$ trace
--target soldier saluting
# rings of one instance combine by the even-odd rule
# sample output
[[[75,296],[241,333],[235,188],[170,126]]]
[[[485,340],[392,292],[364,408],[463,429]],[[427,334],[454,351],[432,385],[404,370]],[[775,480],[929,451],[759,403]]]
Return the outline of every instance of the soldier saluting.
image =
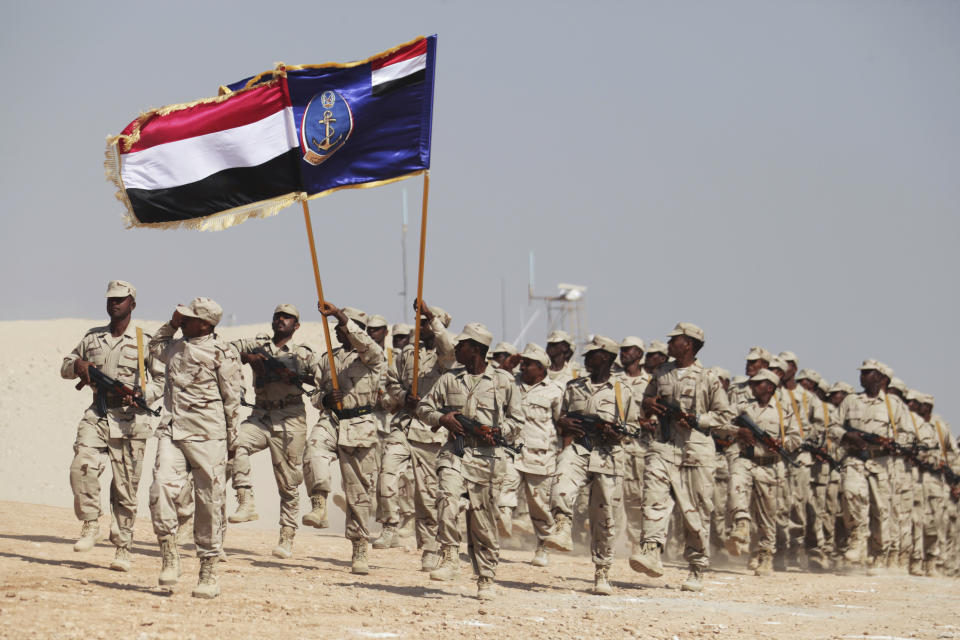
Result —
[[[137,492],[141,474],[146,439],[152,434],[149,412],[135,405],[129,396],[118,395],[115,391],[95,388],[93,402],[85,411],[78,427],[74,448],[75,454],[70,470],[70,482],[73,493],[75,514],[83,523],[80,537],[74,546],[75,552],[89,551],[96,543],[99,535],[100,497],[99,477],[104,469],[104,457],[109,457],[113,473],[110,496],[112,522],[110,540],[116,547],[115,557],[109,568],[119,571],[130,570],[130,548],[137,507]],[[135,390],[147,405],[152,405],[163,393],[164,368],[151,357],[145,357],[145,380],[141,380],[138,370],[138,345],[135,331],[130,325],[132,313],[136,306],[136,289],[128,282],[116,280],[108,283],[106,311],[110,319],[109,325],[91,328],[62,363],[61,376],[66,379],[80,378],[82,385],[91,385],[91,366]]]

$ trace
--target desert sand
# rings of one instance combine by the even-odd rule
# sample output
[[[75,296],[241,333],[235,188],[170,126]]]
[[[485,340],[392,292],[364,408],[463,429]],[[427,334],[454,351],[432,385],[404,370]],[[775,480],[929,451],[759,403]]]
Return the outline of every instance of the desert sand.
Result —
[[[900,573],[877,577],[810,574],[796,570],[757,579],[741,565],[718,567],[705,575],[705,590],[698,595],[679,591],[686,568],[668,561],[665,578],[655,580],[632,572],[621,553],[611,573],[616,592],[608,597],[589,595],[593,567],[587,554],[552,554],[549,568],[529,566],[531,550],[506,548],[498,574],[499,598],[490,604],[477,601],[467,557],[461,555],[461,579],[451,583],[432,582],[418,569],[419,555],[408,538],[405,547],[371,552],[371,574],[357,577],[349,572],[350,545],[342,536],[342,514],[335,509],[330,530],[299,529],[293,558],[281,561],[269,555],[277,534],[278,505],[267,453],[253,457],[260,521],[229,527],[225,546],[230,558],[220,569],[222,597],[210,602],[190,597],[198,566],[191,543],[184,547],[184,576],[173,592],[155,586],[160,563],[146,505],[154,447],[148,448],[148,468],[142,482],[131,573],[109,571],[113,547],[104,541],[84,555],[71,550],[80,527],[73,514],[68,474],[76,425],[91,396],[59,377],[60,360],[97,321],[68,319],[32,322],[0,322],[0,522],[0,637],[5,638],[329,638],[747,638],[960,638],[959,582],[948,578],[914,578]],[[268,330],[265,325],[224,328],[220,333],[228,339]],[[306,324],[297,337],[316,345],[323,344],[319,324]],[[160,323],[136,321],[148,331]]]

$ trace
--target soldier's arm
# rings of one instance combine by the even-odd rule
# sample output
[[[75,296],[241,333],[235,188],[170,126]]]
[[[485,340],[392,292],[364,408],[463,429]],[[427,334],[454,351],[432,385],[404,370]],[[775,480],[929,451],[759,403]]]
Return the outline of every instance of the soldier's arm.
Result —
[[[75,363],[79,360],[85,360],[84,355],[84,341],[82,340],[63,360],[60,373],[63,379],[74,379],[78,377],[78,375],[75,370]]]
[[[405,357],[408,352],[406,347],[399,352],[395,353],[394,366],[388,368],[386,384],[386,394],[389,396],[391,403],[398,407],[402,405],[406,398],[407,392],[402,380],[402,373],[405,363]]]
[[[784,449],[788,452],[792,452],[799,448],[802,441],[799,423],[796,415],[789,405],[784,408],[784,440],[781,444]]]
[[[847,433],[843,426],[847,418],[851,404],[854,401],[851,394],[846,397],[837,408],[835,418],[830,426],[828,430],[828,437],[835,442],[840,442]]]
[[[218,361],[216,367],[216,374],[218,386],[223,403],[224,413],[227,429],[227,440],[228,446],[231,450],[235,442],[240,422],[240,414],[242,383],[239,359],[234,350],[226,346],[218,351]]]
[[[157,359],[164,364],[168,363],[170,355],[168,348],[172,343],[178,328],[172,326],[169,321],[161,326],[149,341],[149,351],[152,357]]]
[[[163,397],[165,382],[166,367],[149,353],[145,354],[145,366],[148,380],[142,385],[143,389],[144,399],[149,406]]]
[[[452,376],[450,373],[444,373],[426,396],[420,400],[415,411],[417,417],[423,422],[433,427],[438,427],[440,419],[444,414],[439,408],[445,406],[446,390],[446,386]]]
[[[724,391],[719,379],[711,374],[707,374],[707,410],[698,416],[698,423],[700,427],[709,429],[722,428],[731,423],[735,416],[733,410],[730,406],[728,396]]]
[[[369,367],[376,367],[382,362],[386,360],[383,350],[373,339],[352,320],[348,319],[345,326],[348,335],[348,339],[359,355],[362,362]]]
[[[441,321],[435,316],[430,325],[435,334],[435,346],[439,365],[446,369],[453,367],[456,363],[454,336],[446,329]]]
[[[525,415],[523,409],[521,395],[512,377],[504,376],[504,378],[509,378],[502,387],[504,394],[503,412],[504,418],[503,422],[499,426],[504,438],[508,442],[518,442],[525,419]]]

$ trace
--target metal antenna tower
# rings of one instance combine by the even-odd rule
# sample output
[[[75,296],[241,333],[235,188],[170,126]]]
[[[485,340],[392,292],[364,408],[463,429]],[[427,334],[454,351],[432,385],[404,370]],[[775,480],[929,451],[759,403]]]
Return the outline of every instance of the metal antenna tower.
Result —
[[[572,335],[578,348],[587,343],[589,337],[584,296],[587,290],[586,286],[564,283],[557,284],[559,294],[554,296],[548,296],[536,295],[535,290],[534,271],[535,263],[533,250],[531,251],[529,261],[529,283],[528,296],[531,303],[536,300],[544,301],[547,315],[548,332],[559,329],[565,330]]]

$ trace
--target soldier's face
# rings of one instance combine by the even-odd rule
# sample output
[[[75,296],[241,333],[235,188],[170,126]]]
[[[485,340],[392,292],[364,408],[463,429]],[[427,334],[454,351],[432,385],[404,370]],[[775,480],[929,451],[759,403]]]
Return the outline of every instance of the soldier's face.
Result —
[[[521,377],[524,383],[529,385],[537,383],[545,377],[546,373],[546,368],[540,362],[527,358],[522,358],[520,364],[520,369]]]
[[[842,391],[837,391],[830,394],[829,399],[831,403],[835,406],[839,406],[847,394]]]
[[[124,297],[111,297],[106,299],[106,309],[108,316],[112,319],[122,318],[130,314],[135,307],[136,303],[133,297],[128,295]]]
[[[213,326],[207,322],[199,318],[191,317],[184,317],[181,326],[181,330],[185,338],[194,338],[209,334],[213,332]]]
[[[668,342],[668,354],[675,359],[679,359],[683,358],[689,349],[692,349],[692,343],[688,337],[684,335],[677,335],[670,338]]]
[[[406,334],[404,335],[394,335],[392,338],[392,342],[394,349],[403,349],[410,342],[411,338],[410,334]]]
[[[492,355],[491,359],[496,362],[498,366],[502,366],[509,356],[509,354],[503,352],[499,352]]]
[[[757,359],[753,360],[746,360],[745,373],[746,375],[751,377],[764,368],[768,367],[768,361],[761,359]]]
[[[809,379],[804,379],[799,381],[799,384],[807,391],[811,393],[816,393],[816,383]]]
[[[386,335],[388,331],[388,328],[384,326],[385,327],[367,328],[367,333],[377,344],[382,346],[385,340]]]
[[[585,354],[584,359],[585,366],[591,374],[600,372],[601,373],[609,369],[612,363],[614,355],[600,349],[595,349]]]
[[[667,358],[664,354],[658,352],[658,353],[647,354],[645,363],[645,367],[652,371],[654,370],[665,362],[666,362]]]
[[[275,334],[282,337],[291,336],[300,327],[299,323],[295,317],[285,313],[279,312],[274,314],[272,321],[272,328]]]
[[[643,356],[643,352],[638,346],[628,346],[620,349],[620,358],[621,364],[625,367],[629,366],[639,361]]]
[[[879,371],[871,369],[860,371],[860,384],[866,391],[874,392],[880,388],[883,378]]]
[[[335,328],[335,333],[339,342],[347,349],[351,349],[351,345],[348,338],[349,333],[345,327],[339,324],[337,324]]]
[[[553,361],[559,358],[564,358],[568,359],[572,353],[569,346],[566,342],[549,342],[546,347],[546,351],[549,358]]]
[[[773,384],[765,379],[760,381],[750,383],[751,389],[756,399],[762,404],[766,404],[770,399],[775,388]]]

